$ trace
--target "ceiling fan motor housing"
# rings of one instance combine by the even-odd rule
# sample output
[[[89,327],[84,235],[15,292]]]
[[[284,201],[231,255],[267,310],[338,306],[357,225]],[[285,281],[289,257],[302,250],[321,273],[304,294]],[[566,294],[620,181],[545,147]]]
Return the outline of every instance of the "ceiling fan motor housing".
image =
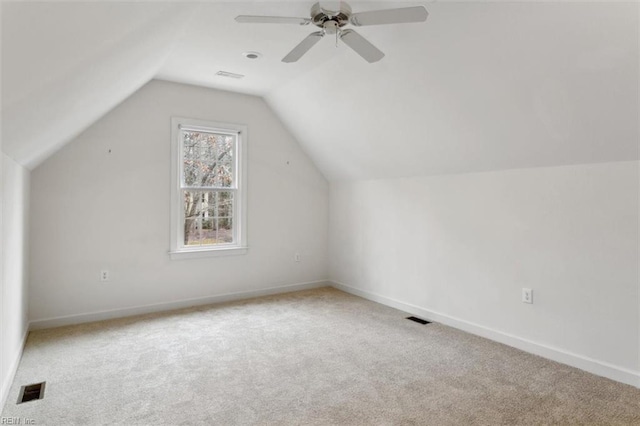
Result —
[[[334,34],[340,28],[348,24],[352,13],[350,6],[345,2],[340,2],[340,11],[335,11],[327,10],[322,8],[318,2],[314,4],[311,9],[311,22],[318,27],[321,28],[330,34]]]

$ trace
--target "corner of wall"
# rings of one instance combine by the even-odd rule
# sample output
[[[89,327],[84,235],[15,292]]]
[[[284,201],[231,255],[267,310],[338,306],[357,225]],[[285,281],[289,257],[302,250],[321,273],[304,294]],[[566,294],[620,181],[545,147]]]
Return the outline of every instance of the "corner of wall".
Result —
[[[0,216],[0,234],[1,238],[0,259],[1,292],[0,309],[0,403],[0,407],[4,407],[19,363],[28,333],[28,270],[27,266],[28,254],[27,241],[29,210],[30,171],[17,163],[3,153],[1,162],[2,180],[0,186],[1,211]]]

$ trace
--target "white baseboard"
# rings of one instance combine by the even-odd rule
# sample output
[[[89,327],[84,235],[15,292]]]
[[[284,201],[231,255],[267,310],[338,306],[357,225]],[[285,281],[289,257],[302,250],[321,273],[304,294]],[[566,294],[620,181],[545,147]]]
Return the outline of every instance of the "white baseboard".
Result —
[[[330,284],[335,288],[360,297],[422,317],[430,321],[436,322],[513,347],[518,349],[604,377],[640,388],[640,373],[605,362],[529,340],[444,314],[373,293],[355,288],[332,280]]]
[[[0,414],[5,406],[7,400],[22,356],[28,336],[29,332],[28,326],[23,335],[21,344],[17,354],[15,354],[14,358],[10,366],[6,379],[3,383],[2,387],[0,390]]]
[[[254,290],[230,293],[199,298],[186,299],[177,301],[110,310],[50,318],[46,319],[32,320],[29,325],[29,330],[36,330],[104,320],[172,310],[196,306],[227,302],[232,301],[277,294],[323,287],[330,286],[329,282],[324,280],[290,285],[286,285]]]

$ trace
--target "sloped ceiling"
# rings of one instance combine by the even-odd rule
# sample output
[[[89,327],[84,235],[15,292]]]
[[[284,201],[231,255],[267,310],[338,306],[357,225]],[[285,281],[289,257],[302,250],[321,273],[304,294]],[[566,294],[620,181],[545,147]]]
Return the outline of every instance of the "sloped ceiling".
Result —
[[[2,150],[23,165],[33,168],[74,137],[153,78],[166,59],[188,16],[189,9],[170,5],[129,4],[125,6],[97,3],[2,3]]]
[[[357,30],[387,54],[382,61],[370,65],[344,46],[326,38],[296,64],[284,64],[279,60],[313,29],[299,26],[237,24],[233,18],[239,14],[307,16],[312,1],[221,3],[111,3],[4,3],[2,7],[2,91],[3,152],[32,168],[151,79],[156,78],[264,96],[329,180],[381,178],[638,159],[638,43],[639,3],[441,2],[424,4],[431,15],[425,24],[362,27]],[[378,2],[352,3],[355,11],[415,5],[420,3]],[[219,69],[247,75],[243,80],[229,80],[214,76]],[[264,58],[251,62],[240,54],[248,50],[260,51]]]
[[[638,159],[638,4],[544,3],[477,4],[439,3],[428,5],[430,16],[425,26],[372,28],[366,35],[388,54],[381,62],[369,65],[353,55],[345,54],[269,94],[267,100],[301,142],[329,179],[358,179],[424,175]]]

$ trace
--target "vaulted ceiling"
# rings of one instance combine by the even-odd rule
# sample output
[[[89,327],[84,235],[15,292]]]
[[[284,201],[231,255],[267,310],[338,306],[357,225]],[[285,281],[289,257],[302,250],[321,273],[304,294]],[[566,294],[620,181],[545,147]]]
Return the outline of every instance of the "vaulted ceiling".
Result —
[[[32,169],[150,80],[156,78],[263,96],[329,180],[395,177],[638,159],[639,4],[631,2],[466,2],[423,3],[430,14],[426,23],[357,28],[359,32],[387,54],[380,62],[368,64],[347,47],[326,37],[297,63],[285,64],[279,60],[312,30],[309,26],[237,24],[235,15],[308,16],[312,1],[207,3],[173,2],[120,2],[97,1],[62,3],[2,3],[2,151]],[[351,2],[354,11],[410,6],[422,3],[377,2]],[[239,81],[214,75],[221,70],[247,75]],[[260,51],[264,57],[256,61],[244,58],[243,51]]]

